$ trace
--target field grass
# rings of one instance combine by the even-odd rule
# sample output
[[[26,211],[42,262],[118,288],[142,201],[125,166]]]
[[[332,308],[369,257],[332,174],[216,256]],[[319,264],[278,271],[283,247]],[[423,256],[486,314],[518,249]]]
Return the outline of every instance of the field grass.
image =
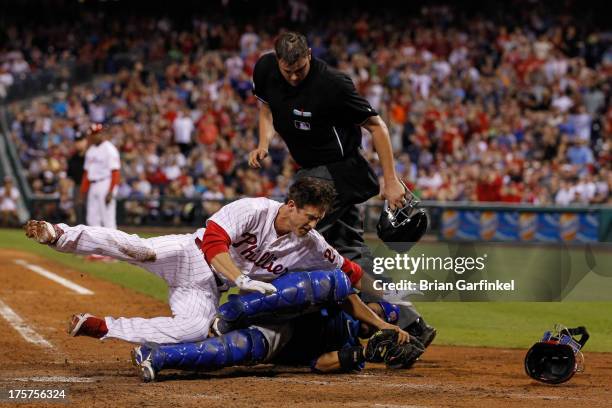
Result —
[[[585,350],[607,352],[612,352],[612,302],[417,302],[416,305],[427,321],[439,329],[436,344],[518,348],[529,347],[542,336],[543,332],[552,328],[555,323],[561,323],[569,327],[586,326],[592,336]]]
[[[528,347],[555,323],[562,323],[568,326],[585,325],[592,334],[586,350],[612,352],[612,291],[608,291],[612,264],[612,253],[596,250],[594,254],[596,274],[592,274],[569,287],[563,302],[453,302],[449,301],[419,302],[419,296],[414,298],[419,309],[430,323],[438,328],[439,333],[435,344],[499,347]],[[165,301],[167,297],[167,288],[162,280],[143,270],[125,263],[105,263],[87,262],[83,258],[68,254],[63,254],[27,239],[21,230],[0,230],[0,248],[14,249],[34,253],[54,261],[63,266],[78,270]],[[500,273],[512,274],[518,269],[523,273],[537,273],[537,268],[567,270],[567,261],[574,258],[577,269],[582,270],[586,254],[584,249],[560,248],[557,252],[553,249],[510,247],[494,244],[478,246],[469,250],[477,253],[486,252],[494,259]],[[453,245],[441,243],[425,243],[417,246],[413,252],[430,256],[440,255],[457,257],[457,252],[466,251]],[[582,296],[592,291],[594,301],[568,301]],[[577,297],[571,297],[575,291],[582,293]],[[372,242],[372,246],[378,255],[376,243]],[[405,277],[393,275],[395,279]],[[593,267],[592,259],[588,264]]]
[[[27,238],[22,230],[10,229],[0,229],[0,248],[14,249],[33,253],[54,261],[62,265],[123,286],[164,301],[167,299],[167,287],[164,281],[156,276],[138,267],[122,262],[111,263],[89,262],[78,256],[58,252],[45,245],[41,245]]]

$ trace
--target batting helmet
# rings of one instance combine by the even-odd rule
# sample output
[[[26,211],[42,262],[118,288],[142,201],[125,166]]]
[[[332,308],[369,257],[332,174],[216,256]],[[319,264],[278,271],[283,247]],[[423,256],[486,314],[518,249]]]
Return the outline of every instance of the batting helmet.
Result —
[[[538,381],[549,384],[559,384],[567,381],[572,378],[575,373],[584,370],[584,360],[581,350],[590,336],[584,326],[569,329],[557,323],[553,331],[546,331],[542,339],[531,347],[527,353],[524,361],[526,374]],[[580,340],[575,340],[573,336],[581,335]]]
[[[424,210],[418,208],[419,202],[416,196],[404,185],[406,192],[406,203],[404,207],[393,210],[390,209],[386,200],[377,225],[377,236],[385,243],[387,247],[397,252],[407,252],[414,244],[420,240],[427,230],[428,220],[427,216]]]

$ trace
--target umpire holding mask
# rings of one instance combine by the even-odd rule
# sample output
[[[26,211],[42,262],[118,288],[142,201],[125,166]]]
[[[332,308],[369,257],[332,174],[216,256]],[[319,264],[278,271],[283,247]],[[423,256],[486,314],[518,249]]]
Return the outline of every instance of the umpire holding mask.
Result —
[[[369,131],[383,170],[384,184],[382,193],[392,209],[404,207],[406,193],[396,174],[392,149],[387,126],[365,98],[358,94],[350,77],[312,56],[305,37],[297,32],[284,32],[278,36],[275,42],[275,51],[261,56],[255,67],[253,77],[254,93],[261,102],[259,113],[259,143],[257,148],[249,154],[249,165],[254,168],[260,168],[260,161],[267,157],[270,140],[277,134],[284,140],[292,156],[301,168],[295,178],[309,176],[332,180],[338,195],[333,208],[318,225],[317,229],[342,255],[360,264],[366,273],[361,283],[365,302],[379,300],[382,294],[372,288],[372,255],[363,238],[363,222],[356,204],[364,202],[381,191],[375,174],[361,153],[361,126]],[[412,307],[402,307],[399,325],[403,327],[418,324],[423,328],[428,328]]]

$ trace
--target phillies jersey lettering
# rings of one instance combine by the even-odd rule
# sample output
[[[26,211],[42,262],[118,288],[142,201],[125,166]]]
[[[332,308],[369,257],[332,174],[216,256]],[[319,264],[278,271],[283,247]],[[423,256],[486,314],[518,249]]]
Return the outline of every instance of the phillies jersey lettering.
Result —
[[[277,275],[283,274],[289,270],[281,264],[274,265],[274,261],[278,258],[273,254],[267,251],[260,254],[257,250],[257,237],[253,234],[246,232],[242,235],[245,239],[231,245],[236,248],[246,244],[247,248],[240,253],[245,259],[254,263],[254,265],[266,270]]]

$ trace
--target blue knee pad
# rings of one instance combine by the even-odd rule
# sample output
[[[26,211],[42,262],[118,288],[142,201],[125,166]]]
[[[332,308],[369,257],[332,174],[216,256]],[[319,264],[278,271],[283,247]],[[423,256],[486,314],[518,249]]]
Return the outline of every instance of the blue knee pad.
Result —
[[[258,293],[251,293],[244,295],[230,295],[227,302],[220,306],[218,314],[219,318],[233,327],[239,327],[254,319],[285,312],[292,313],[299,313],[315,306],[341,303],[352,291],[351,284],[346,274],[339,269],[328,271],[317,271],[288,273],[271,282],[277,289],[276,293],[265,295]]]
[[[151,364],[156,371],[163,369],[180,369],[210,371],[234,365],[253,365],[262,362],[268,354],[269,346],[267,341],[262,332],[254,328],[233,331],[218,337],[209,338],[200,342],[158,346],[151,351]]]

